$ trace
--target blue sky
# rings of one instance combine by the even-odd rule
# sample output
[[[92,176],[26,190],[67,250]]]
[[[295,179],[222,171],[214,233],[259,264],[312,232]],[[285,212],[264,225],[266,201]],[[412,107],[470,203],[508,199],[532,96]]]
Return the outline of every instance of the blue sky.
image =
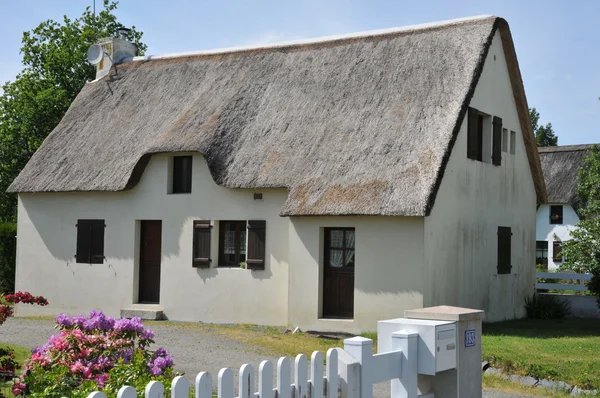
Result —
[[[148,45],[148,55],[246,45],[252,45],[385,28],[484,14],[498,15],[507,19],[511,27],[529,104],[541,112],[541,123],[551,122],[561,145],[600,142],[599,116],[600,112],[600,1],[596,0],[394,0],[263,0],[221,0],[217,1],[169,0],[121,0],[117,13],[121,22],[128,26],[134,25],[144,33],[144,40]],[[21,68],[20,48],[22,32],[33,29],[40,22],[47,19],[61,20],[64,14],[74,18],[80,15],[86,5],[91,5],[93,0],[0,0],[0,83],[12,80]],[[98,9],[103,0],[96,0]]]

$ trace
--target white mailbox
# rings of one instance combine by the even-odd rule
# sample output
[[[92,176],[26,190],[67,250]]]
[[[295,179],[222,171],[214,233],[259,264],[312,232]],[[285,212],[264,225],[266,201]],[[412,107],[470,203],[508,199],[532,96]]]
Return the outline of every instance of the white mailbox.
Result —
[[[403,330],[410,332],[415,332],[419,334],[417,355],[418,361],[417,370],[419,374],[428,375],[434,375],[438,372],[456,368],[457,360],[457,331],[455,322],[423,320],[419,319],[396,318],[388,320],[378,321],[378,351],[379,353],[392,351],[392,333]]]

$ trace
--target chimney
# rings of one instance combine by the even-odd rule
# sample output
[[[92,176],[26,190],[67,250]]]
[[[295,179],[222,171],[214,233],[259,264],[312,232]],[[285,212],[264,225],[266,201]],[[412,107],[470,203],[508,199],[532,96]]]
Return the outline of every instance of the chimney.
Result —
[[[128,33],[129,29],[125,28],[117,29],[117,36],[115,37],[104,38],[99,40],[98,43],[102,48],[104,53],[101,61],[97,65],[96,79],[102,78],[108,75],[113,65],[116,65],[136,56],[137,54],[137,49],[136,45],[128,41]]]

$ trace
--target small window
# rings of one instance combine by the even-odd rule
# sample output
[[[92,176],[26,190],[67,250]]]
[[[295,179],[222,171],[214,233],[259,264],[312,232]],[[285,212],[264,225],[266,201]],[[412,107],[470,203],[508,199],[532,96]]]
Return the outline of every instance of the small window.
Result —
[[[105,224],[104,220],[78,220],[77,224],[76,263],[97,264],[102,264],[104,261],[104,236]]]
[[[502,152],[508,153],[509,147],[509,137],[508,130],[504,128],[502,130]]]
[[[548,242],[546,241],[536,241],[536,264],[541,264],[547,267],[548,261]]]
[[[510,153],[514,155],[516,151],[516,133],[515,131],[511,131],[510,134]]]
[[[467,133],[467,158],[487,163],[492,163],[499,166],[501,162],[501,130],[502,122],[501,118],[495,117],[493,118],[489,115],[482,113],[474,108],[468,108]]]
[[[560,241],[554,241],[553,244],[553,261],[556,262],[561,262],[563,261],[562,248],[562,242]]]
[[[324,259],[326,267],[339,268],[355,268],[355,228],[325,228],[325,246]]]
[[[246,221],[220,221],[219,226],[219,266],[234,267],[239,267],[241,263],[246,263]]]
[[[193,257],[192,266],[199,268],[209,268],[212,260],[211,257],[211,234],[212,226],[210,220],[200,220],[194,221],[193,242]]]
[[[497,233],[498,237],[497,254],[497,274],[510,274],[512,266],[511,263],[511,241],[512,235],[511,228],[507,227],[499,226]]]
[[[550,224],[563,224],[563,206],[561,205],[554,205],[550,206]]]
[[[191,193],[192,187],[192,156],[174,156],[173,159],[172,191],[172,193],[176,194],[183,193]]]

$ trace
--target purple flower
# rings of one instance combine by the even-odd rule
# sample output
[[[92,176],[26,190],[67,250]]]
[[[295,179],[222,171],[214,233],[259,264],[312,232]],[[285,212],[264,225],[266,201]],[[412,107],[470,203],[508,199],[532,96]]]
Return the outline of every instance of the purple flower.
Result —
[[[164,356],[168,355],[168,351],[165,348],[161,347],[155,351],[155,357]]]
[[[31,354],[38,354],[42,355],[46,353],[46,349],[47,349],[46,345],[45,345],[41,347],[40,346],[36,347],[31,350]]]
[[[150,340],[154,338],[155,336],[154,332],[152,330],[148,329],[147,329],[143,331],[140,337],[140,339],[148,339]]]
[[[161,375],[163,371],[161,371],[163,370],[157,367],[152,367],[151,369],[151,373],[155,376]]]
[[[60,326],[64,328],[69,328],[73,325],[73,321],[66,314],[62,313],[55,318],[55,322]]]
[[[161,357],[159,357],[155,359],[153,363],[154,365],[154,367],[158,367],[162,369],[164,369],[167,365],[165,358]]]
[[[134,331],[140,334],[144,329],[140,318],[133,318],[129,319],[125,318],[114,322],[114,330],[119,331]]]
[[[131,361],[131,360],[133,353],[133,349],[127,349],[123,351],[122,355],[123,361],[125,364],[129,364]]]

